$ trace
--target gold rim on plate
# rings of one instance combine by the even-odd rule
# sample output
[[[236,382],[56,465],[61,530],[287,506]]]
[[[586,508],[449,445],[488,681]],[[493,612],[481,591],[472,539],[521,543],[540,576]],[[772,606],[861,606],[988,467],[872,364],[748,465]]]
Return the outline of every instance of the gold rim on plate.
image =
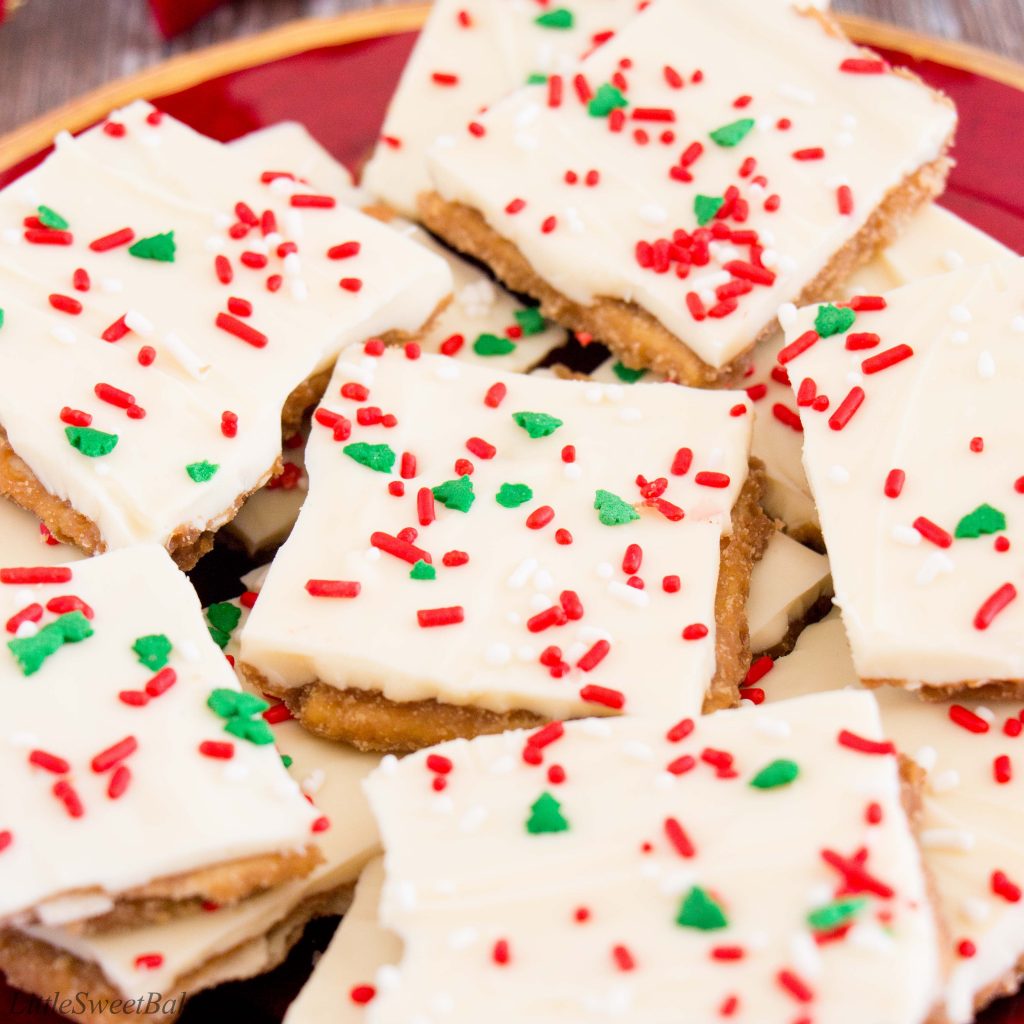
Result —
[[[229,41],[170,59],[131,76],[115,80],[60,106],[0,138],[0,169],[9,167],[49,146],[56,134],[63,130],[76,132],[101,119],[109,111],[139,98],[151,98],[180,91],[216,77],[311,50],[416,30],[422,26],[430,9],[429,3],[378,8],[326,18],[303,19],[252,37]],[[969,44],[942,40],[860,16],[840,14],[838,19],[848,34],[864,44],[905,52],[917,59],[928,59],[1024,90],[1024,66]]]

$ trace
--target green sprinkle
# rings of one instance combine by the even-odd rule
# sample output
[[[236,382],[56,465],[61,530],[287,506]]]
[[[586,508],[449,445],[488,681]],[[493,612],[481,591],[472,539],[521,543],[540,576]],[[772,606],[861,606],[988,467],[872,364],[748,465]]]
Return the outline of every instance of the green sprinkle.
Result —
[[[725,125],[709,133],[711,139],[721,147],[730,148],[739,144],[753,128],[756,122],[752,119],[745,118]]]
[[[528,85],[537,85],[544,84],[548,81],[548,76],[542,73],[532,73],[527,76],[526,83]]]
[[[119,440],[118,435],[108,433],[87,427],[67,426],[64,431],[70,445],[87,457],[94,458],[108,455],[113,451]]]
[[[819,308],[815,321],[815,331],[823,338],[847,332],[856,320],[856,313],[851,309],[845,307],[841,308],[831,304],[826,304]]]
[[[639,515],[633,506],[618,496],[606,490],[598,489],[595,495],[594,507],[599,513],[598,519],[603,525],[610,526],[622,525],[638,519]]]
[[[473,345],[474,352],[481,357],[507,355],[516,349],[515,343],[509,339],[490,333],[483,333],[478,336]]]
[[[414,564],[409,575],[412,580],[435,580],[437,574],[434,566],[421,559]]]
[[[391,473],[396,459],[395,453],[388,444],[369,444],[362,442],[348,444],[343,448],[343,452],[359,464],[378,472]]]
[[[231,639],[230,634],[209,625],[208,631],[211,638],[222,651],[226,648]]]
[[[863,897],[856,897],[836,900],[810,912],[807,916],[807,922],[814,931],[821,932],[830,932],[842,927],[863,910],[868,901]]]
[[[290,755],[284,754],[281,757],[281,761],[283,765],[286,769],[291,767],[293,763],[293,759]]]
[[[613,372],[622,382],[631,384],[635,383],[645,375],[646,371],[642,369],[637,370],[626,366],[620,362],[615,362],[612,367]]]
[[[457,479],[447,481],[433,488],[432,491],[434,498],[448,509],[467,513],[475,500],[475,495],[471,478],[466,474]]]
[[[200,483],[208,482],[216,474],[219,469],[219,465],[205,460],[186,465],[186,471],[193,482]]]
[[[209,623],[216,628],[229,634],[237,627],[241,617],[241,608],[231,602],[218,602],[209,606],[206,611],[206,616]]]
[[[562,813],[560,804],[557,799],[548,792],[544,792],[531,806],[531,813],[526,823],[526,829],[529,834],[557,833],[569,830],[569,823]]]
[[[53,230],[67,230],[70,226],[68,221],[62,216],[50,207],[43,205],[39,205],[37,211],[39,220],[45,228]]]
[[[1005,514],[987,503],[983,503],[960,520],[955,529],[955,537],[959,539],[972,539],[1006,530],[1006,519]]]
[[[532,412],[523,411],[512,414],[514,422],[520,427],[527,432],[530,438],[535,439],[545,437],[552,434],[563,425],[563,421],[546,413]]]
[[[534,19],[535,23],[539,26],[552,29],[567,30],[573,28],[574,24],[574,17],[573,12],[565,8],[557,8],[541,14]]]
[[[761,789],[770,789],[787,785],[794,781],[799,776],[799,767],[793,760],[780,759],[771,762],[759,771],[750,781],[750,786]]]
[[[599,86],[595,94],[588,104],[588,113],[593,117],[607,117],[614,109],[627,107],[628,102],[623,93],[611,84],[606,83]]]
[[[537,307],[528,307],[515,311],[514,316],[524,336],[536,335],[543,332],[546,327],[546,321]]]
[[[5,316],[4,310],[0,307],[0,328],[2,328],[4,324],[4,320]]]
[[[228,688],[216,688],[209,694],[207,702],[208,707],[221,718],[248,717],[254,714],[261,713],[269,707],[268,702],[247,692]]]
[[[79,610],[62,615],[41,629],[33,637],[15,638],[7,643],[24,676],[30,676],[39,670],[47,659],[66,643],[77,643],[93,635],[93,631],[89,622]]]
[[[727,927],[728,921],[721,907],[706,890],[698,886],[693,886],[684,898],[675,922],[680,926],[706,931],[718,930]]]
[[[520,483],[506,483],[502,484],[495,497],[498,504],[506,508],[516,508],[532,499],[533,491],[528,485]]]
[[[165,634],[155,634],[140,637],[133,643],[132,649],[141,664],[155,672],[163,668],[167,663],[173,646]]]
[[[256,745],[266,745],[273,742],[273,733],[266,721],[261,718],[250,719],[238,716],[228,719],[224,727],[226,732]]]
[[[715,197],[697,194],[694,199],[694,210],[698,225],[703,226],[712,220],[724,204],[724,198],[720,197]]]
[[[173,230],[140,239],[128,248],[129,254],[138,258],[162,262],[174,262],[176,250]]]

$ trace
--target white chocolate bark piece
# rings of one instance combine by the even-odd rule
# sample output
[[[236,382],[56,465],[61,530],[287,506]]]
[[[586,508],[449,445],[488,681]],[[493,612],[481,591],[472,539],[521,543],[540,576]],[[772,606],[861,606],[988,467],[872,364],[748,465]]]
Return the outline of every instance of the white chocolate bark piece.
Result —
[[[450,290],[450,274],[442,261],[355,210],[333,205],[335,199],[265,184],[242,156],[167,118],[149,124],[153,109],[138,103],[78,140],[63,139],[52,157],[0,194],[0,278],[4,292],[4,380],[0,388],[0,420],[11,444],[47,492],[67,501],[98,528],[101,547],[114,548],[142,541],[166,543],[180,531],[214,529],[233,514],[239,499],[265,481],[280,453],[280,413],[292,391],[316,372],[329,369],[341,346],[380,334],[418,331]],[[82,430],[102,432],[88,454],[68,443]],[[97,242],[128,227],[135,237],[128,243]],[[328,248],[348,244],[346,259],[330,259]],[[223,429],[225,412],[238,421],[231,437]],[[266,290],[275,274],[282,284],[276,292]]]
[[[953,688],[1024,680],[1024,603],[1014,599],[1020,581],[1024,484],[1019,457],[1019,381],[1024,373],[1024,262],[1013,259],[928,279],[878,297],[851,300],[851,307],[824,306],[801,309],[787,333],[787,348],[779,352],[803,408],[804,460],[831,559],[836,596],[850,639],[855,665],[862,678],[892,681],[913,688],[929,685]]]
[[[899,764],[883,741],[877,706],[869,694],[841,693],[705,716],[672,728],[646,720],[588,721],[450,743],[381,765],[366,784],[387,853],[380,921],[400,936],[405,950],[393,983],[381,987],[366,1016],[369,1024],[407,1021],[424,1008],[443,1004],[451,1024],[481,1020],[604,1021],[611,1012],[650,1022],[717,1020],[725,1007],[768,1024],[795,1020],[925,1022],[940,995],[938,936],[916,843],[902,809]]]
[[[532,74],[541,77],[564,71],[606,34],[617,29],[638,11],[638,0],[580,0],[570,7],[545,8],[520,0],[439,0],[432,8],[390,104],[377,147],[362,176],[363,186],[402,214],[415,217],[417,196],[431,187],[425,154],[436,139],[445,145],[487,106],[525,83]]]
[[[587,306],[600,296],[634,304],[712,368],[724,368],[771,328],[779,305],[795,299],[819,277],[835,254],[855,238],[887,196],[941,156],[955,125],[955,112],[947,100],[910,78],[891,71],[822,24],[822,17],[775,4],[752,4],[744,0],[653,0],[608,42],[561,76],[561,97],[551,100],[551,85],[523,87],[480,115],[478,131],[462,129],[451,146],[431,148],[429,159],[434,185],[443,200],[476,209],[496,235],[511,242],[542,280],[572,301]],[[697,227],[713,224],[723,237],[709,240]]]
[[[364,779],[379,762],[379,758],[315,738],[292,720],[273,724],[274,739],[279,751],[291,759],[288,771],[330,826],[317,832],[317,844],[325,860],[305,879],[290,882],[240,903],[161,924],[97,936],[80,936],[58,928],[30,927],[26,933],[98,966],[105,977],[125,998],[138,998],[153,990],[169,993],[179,991],[190,977],[202,979],[187,988],[189,996],[199,988],[253,976],[276,965],[282,952],[274,943],[274,929],[305,901],[351,885],[377,848],[377,829],[361,787]],[[151,958],[139,967],[139,956],[158,954],[161,961],[154,967]]]
[[[1019,898],[1024,838],[1020,825],[1021,782],[1016,767],[1015,747],[1021,742],[1021,705],[925,703],[902,691],[886,688],[877,691],[885,733],[927,773],[921,830],[924,859],[937,892],[948,933],[952,966],[946,989],[946,1011],[953,1024],[966,1024],[987,1001],[1018,986],[1018,962],[1024,953],[1024,905]],[[769,702],[859,684],[839,615],[835,613],[804,631],[793,653],[777,662],[762,682]],[[997,880],[996,872],[1002,872],[1006,881]]]
[[[57,542],[34,516],[7,501],[0,501],[0,564],[12,565],[16,564],[51,565],[74,561],[82,557],[76,549]]]
[[[820,540],[820,524],[801,459],[803,441],[798,407],[794,402],[784,369],[777,364],[777,354],[785,342],[781,332],[756,348],[753,355],[754,372],[748,379],[748,393],[758,413],[754,425],[753,453],[766,464],[765,507],[769,514],[784,521],[787,532],[801,540]],[[859,294],[875,294],[965,265],[973,266],[1010,255],[1010,251],[988,235],[940,207],[931,203],[916,214],[898,239],[869,264],[855,272],[841,290],[844,298]],[[787,328],[794,314],[791,308],[779,313]]]
[[[755,655],[767,651],[786,641],[792,629],[798,628],[817,603],[829,593],[831,585],[830,572],[827,558],[781,533],[776,533],[770,540],[762,558],[754,567],[747,606],[751,650]]]
[[[368,864],[359,878],[353,903],[338,928],[327,949],[318,961],[311,976],[286,1013],[283,1024],[359,1024],[366,1020],[367,1008],[376,996],[376,981],[383,969],[385,979],[401,958],[402,945],[399,939],[379,923],[379,906],[384,877],[384,861],[378,858]]]
[[[234,140],[228,144],[231,149],[243,155],[261,175],[282,171],[292,175],[301,183],[308,183],[349,203],[360,201],[362,197],[355,185],[350,171],[313,137],[306,127],[299,122],[285,121],[249,133]]]
[[[629,389],[500,373],[431,354],[412,361],[396,350],[374,358],[357,346],[343,354],[315,420],[307,451],[310,491],[295,530],[277,557],[241,640],[241,658],[279,692],[318,681],[333,687],[375,690],[391,701],[435,700],[498,711],[525,709],[557,717],[612,712],[697,712],[715,670],[715,603],[720,537],[731,529],[731,511],[746,479],[750,427],[741,396],[652,384]],[[667,481],[662,494],[643,499],[637,474]],[[361,427],[359,409],[370,406],[394,423]],[[333,440],[342,416],[344,441]]]
[[[0,572],[0,615],[12,634],[0,662],[5,711],[0,759],[5,785],[0,841],[5,884],[0,892],[0,918],[62,923],[107,912],[120,896],[148,883],[255,856],[302,849],[315,841],[311,828],[317,816],[282,767],[256,704],[243,705],[236,679],[208,633],[193,589],[160,548],[142,546],[66,566]],[[153,829],[159,827],[161,839],[153,843]]]

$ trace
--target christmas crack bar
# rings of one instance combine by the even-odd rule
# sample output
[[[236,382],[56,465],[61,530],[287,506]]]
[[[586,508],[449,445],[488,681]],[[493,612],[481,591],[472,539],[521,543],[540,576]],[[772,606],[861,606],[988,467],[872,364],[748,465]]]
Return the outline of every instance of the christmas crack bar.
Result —
[[[240,641],[242,666],[255,685],[281,696],[312,731],[372,749],[406,750],[444,739],[560,717],[620,713],[689,713],[733,703],[748,660],[744,610],[750,570],[771,530],[758,505],[759,472],[748,472],[749,416],[742,394],[694,391],[669,385],[620,387],[491,372],[441,356],[357,346],[343,354],[315,420],[306,456],[311,488],[294,531],[277,557]]]
[[[189,567],[210,547],[213,534],[275,470],[281,455],[281,419],[292,429],[321,393],[337,353],[346,344],[372,337],[399,338],[419,329],[451,290],[450,275],[444,262],[375,221],[290,178],[265,175],[239,153],[203,137],[144,104],[135,104],[77,140],[61,139],[53,156],[0,194],[0,289],[3,293],[0,492],[39,515],[55,535],[91,553],[149,541],[166,545],[181,566]]]
[[[860,678],[940,695],[972,690],[1010,698],[1024,691],[1024,604],[1020,600],[1024,468],[1020,462],[1019,382],[1024,372],[1024,262],[1013,259],[928,279],[880,296],[857,296],[845,304],[805,308],[794,320],[778,358],[788,373],[804,427],[804,461],[831,561],[836,594]]]
[[[347,910],[357,875],[377,849],[377,832],[361,784],[380,759],[314,737],[290,719],[282,706],[274,705],[264,714],[290,773],[316,807],[318,815],[316,838],[323,860],[306,878],[289,882],[230,906],[207,904],[198,912],[163,923],[128,928],[99,935],[79,935],[66,928],[37,925],[0,931],[0,963],[11,982],[45,997],[54,990],[88,990],[96,1002],[128,999],[146,1001],[150,992],[191,995],[211,986],[264,973],[282,961],[310,919]],[[208,615],[230,632],[226,608],[234,607],[243,621],[247,611],[234,602],[209,609]],[[95,1018],[104,1024],[118,1020],[117,1011]],[[178,998],[172,1012],[165,1012],[162,1019],[171,1019],[182,1009]],[[234,651],[235,645],[229,641],[225,650]]]
[[[603,341],[631,366],[653,368],[690,384],[708,385],[736,379],[751,347],[771,330],[779,304],[827,296],[846,275],[894,235],[903,219],[943,186],[956,112],[945,98],[852,44],[821,13],[742,1],[656,0],[575,68],[524,88],[491,107],[447,146],[429,152],[435,192],[420,199],[424,223],[447,241],[483,260],[514,290],[533,294],[552,318]]]
[[[321,859],[316,847],[316,813],[284,770],[262,712],[268,704],[243,692],[208,632],[194,591],[163,550],[154,544],[63,566],[0,569],[0,615],[8,634],[0,664],[5,713],[0,738],[0,767],[6,784],[0,814],[0,920],[6,924],[39,924],[106,930],[196,911],[204,900],[227,904],[309,873]]]
[[[876,691],[885,732],[924,774],[920,836],[924,858],[944,917],[951,967],[944,1000],[947,1019],[954,1024],[967,1024],[990,1001],[1017,990],[1024,967],[1024,903],[1021,898],[1024,839],[1020,813],[1022,784],[1017,770],[1023,711],[1020,705],[986,705],[973,700],[924,703],[909,694],[889,688]],[[761,676],[760,685],[769,702],[784,701],[830,687],[857,687],[858,681],[838,614],[803,632],[794,651]]]
[[[892,747],[883,738],[877,705],[868,693],[836,693],[759,708],[721,712],[668,727],[635,718],[547,724],[542,730],[455,742],[383,764],[366,783],[386,851],[380,922],[399,936],[405,949],[397,969],[382,972],[365,1020],[372,1024],[391,1024],[431,1011],[454,1023],[480,1020],[484,1014],[498,1021],[600,1021],[613,1014],[659,1024],[682,1020],[755,1019],[764,1023],[884,1021],[919,1024],[929,1019],[940,997],[939,935],[918,848],[901,801],[909,794]]]

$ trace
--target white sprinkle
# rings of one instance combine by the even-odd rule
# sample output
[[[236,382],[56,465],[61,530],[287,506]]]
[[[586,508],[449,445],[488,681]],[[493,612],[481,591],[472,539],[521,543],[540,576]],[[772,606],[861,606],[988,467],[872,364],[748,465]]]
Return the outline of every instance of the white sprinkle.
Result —
[[[602,402],[604,397],[604,390],[600,384],[594,384],[587,387],[584,392],[585,399],[592,404],[598,404]]]
[[[842,465],[836,464],[831,466],[828,472],[829,478],[832,482],[838,485],[843,485],[849,482],[851,477],[849,471]]]
[[[966,262],[962,254],[958,251],[954,249],[947,249],[942,255],[942,262],[944,267],[948,270],[954,270],[962,268]]]
[[[1024,315],[1018,314],[1011,320],[1011,329],[1017,333],[1024,333]]]
[[[530,596],[529,603],[531,608],[536,612],[542,611],[552,606],[552,600],[549,595],[542,593],[536,593]]]
[[[782,739],[789,738],[792,731],[790,724],[786,721],[781,719],[765,717],[758,717],[755,722],[755,727],[756,731],[764,735]]]
[[[938,751],[932,746],[928,745],[920,748],[913,756],[913,760],[927,773],[932,771],[936,766],[938,759]]]
[[[780,305],[777,310],[777,317],[781,327],[785,330],[789,330],[794,324],[797,318],[797,307],[792,303],[787,302]]]
[[[996,717],[991,709],[983,705],[979,705],[974,708],[976,714],[991,725],[995,721]]]
[[[773,249],[765,249],[761,256],[762,263],[765,267],[774,268],[778,266],[780,258],[778,252]]]
[[[958,771],[954,769],[948,769],[935,775],[931,780],[931,789],[936,793],[940,793],[947,792],[956,788],[960,785],[960,775]]]
[[[124,316],[125,325],[132,331],[144,337],[152,336],[155,332],[155,328],[151,321],[143,314],[136,310],[129,310]]]
[[[118,278],[108,277],[104,277],[99,280],[99,286],[100,290],[108,294],[118,294],[124,291],[124,284],[122,280]]]
[[[398,758],[393,754],[387,754],[381,760],[378,769],[384,776],[394,776],[397,772],[399,764]]]
[[[529,581],[538,568],[539,564],[536,558],[528,558],[523,560],[508,578],[506,582],[507,586],[513,589],[522,589]]]
[[[60,343],[68,345],[75,344],[77,340],[77,336],[73,330],[63,325],[55,325],[50,330],[51,336]]]
[[[622,406],[619,411],[619,418],[624,422],[639,422],[643,417],[642,411],[638,407],[630,406]]]
[[[969,343],[970,338],[969,331],[958,329],[952,332],[950,336],[951,343],[959,346],[963,346]]]
[[[60,149],[73,143],[73,137],[70,132],[66,130],[62,130],[57,133],[54,138],[54,147]]]
[[[226,241],[222,236],[216,235],[208,236],[204,243],[204,247],[208,252],[219,253],[223,251],[226,247]]]
[[[381,991],[394,991],[398,986],[400,982],[400,973],[398,968],[394,965],[386,964],[378,968],[375,977],[376,987]]]
[[[211,370],[212,364],[204,359],[192,349],[174,332],[167,332],[163,339],[164,347],[176,362],[194,379],[200,380]]]
[[[201,658],[201,654],[199,648],[191,641],[186,640],[178,643],[178,651],[186,661],[193,663],[198,662]]]
[[[617,580],[612,580],[608,585],[608,591],[610,595],[624,602],[639,608],[647,608],[650,603],[650,597],[646,590],[642,590]]]
[[[648,203],[641,206],[638,210],[638,216],[647,223],[654,225],[658,225],[664,223],[668,220],[668,211],[661,204]]]
[[[965,306],[961,304],[957,304],[950,308],[949,315],[954,322],[962,324],[970,323],[973,318],[970,310]]]
[[[485,822],[489,816],[489,812],[487,807],[481,804],[476,804],[471,807],[465,812],[460,820],[458,826],[461,833],[468,834],[477,831]]]
[[[853,134],[848,132],[839,132],[835,138],[836,144],[841,148],[848,148],[855,144],[855,138]]]
[[[988,920],[991,914],[991,906],[986,900],[976,897],[969,897],[964,900],[961,905],[961,910],[964,916],[973,923],[982,924]]]
[[[449,934],[448,943],[451,949],[458,951],[465,950],[477,942],[479,937],[479,933],[477,929],[471,926],[467,926],[454,930]]]
[[[507,644],[501,643],[493,643],[484,651],[484,660],[489,666],[499,667],[508,663],[511,659],[511,649]]]
[[[315,795],[322,787],[326,779],[326,775],[323,769],[316,767],[301,783],[302,792],[308,795]]]
[[[923,847],[930,849],[939,849],[954,852],[969,852],[975,847],[975,838],[974,834],[964,829],[946,828],[923,829],[920,834],[920,840]]]
[[[988,350],[984,350],[978,355],[977,367],[979,376],[983,379],[992,379],[996,373],[996,364],[993,354]]]
[[[525,644],[518,646],[515,653],[517,659],[524,662],[531,662],[536,660],[538,655],[536,648],[530,645]]]
[[[308,298],[309,293],[308,286],[304,279],[298,278],[294,278],[290,280],[288,285],[291,296],[298,302],[305,302]]]
[[[654,750],[647,744],[643,742],[634,740],[630,740],[623,743],[622,748],[622,753],[629,757],[642,762],[650,762],[654,760]]]
[[[551,574],[548,570],[541,568],[534,575],[532,582],[533,587],[540,591],[549,591],[554,585],[554,580]]]
[[[15,632],[15,637],[21,639],[34,636],[38,633],[39,629],[38,625],[34,622],[25,620],[19,624]]]
[[[536,151],[540,146],[540,141],[536,136],[524,131],[516,133],[514,137],[514,143],[516,147],[524,151]]]
[[[941,575],[952,573],[955,567],[953,560],[943,552],[937,551],[929,554],[924,560],[917,573],[915,581],[918,586],[926,586],[930,584]]]
[[[563,474],[569,481],[577,481],[582,478],[582,469],[578,463],[575,462],[571,463],[563,463]]]
[[[12,228],[5,228],[3,231],[3,239],[8,244],[15,245],[20,243],[22,239],[22,234],[18,229]]]
[[[813,91],[803,88],[792,83],[781,83],[777,88],[778,94],[784,99],[806,106],[813,106],[816,102],[816,95]]]
[[[382,552],[379,549],[372,547],[365,551],[365,557],[367,561],[374,562],[380,560]]]
[[[808,931],[799,931],[792,936],[790,943],[790,954],[798,973],[814,978],[820,975],[822,964],[821,957],[816,944]]]
[[[582,217],[576,207],[572,206],[567,206],[564,211],[566,223],[570,231],[575,234],[583,234],[586,230],[586,225]]]
[[[587,735],[596,738],[609,738],[612,734],[612,729],[610,723],[601,718],[580,719],[578,725],[578,730]]]
[[[516,114],[514,118],[514,122],[518,128],[523,128],[529,127],[536,120],[540,113],[541,109],[540,105],[536,103],[531,103],[522,107]]]
[[[509,774],[515,770],[516,763],[513,757],[506,755],[495,760],[491,763],[488,769],[492,774],[499,775]]]
[[[900,524],[892,526],[891,535],[895,542],[908,546],[918,546],[922,541],[922,536],[915,528]]]
[[[435,373],[439,379],[453,381],[461,378],[461,369],[459,363],[454,360],[441,360],[436,364]]]
[[[614,575],[615,570],[612,564],[608,562],[599,562],[595,570],[598,577],[604,579],[611,579]]]
[[[232,761],[223,768],[223,778],[228,782],[241,782],[247,779],[250,774],[250,769],[248,765],[237,761]]]
[[[854,926],[848,934],[848,941],[862,949],[888,955],[892,950],[894,943],[891,937],[880,927],[873,924],[861,922]]]

